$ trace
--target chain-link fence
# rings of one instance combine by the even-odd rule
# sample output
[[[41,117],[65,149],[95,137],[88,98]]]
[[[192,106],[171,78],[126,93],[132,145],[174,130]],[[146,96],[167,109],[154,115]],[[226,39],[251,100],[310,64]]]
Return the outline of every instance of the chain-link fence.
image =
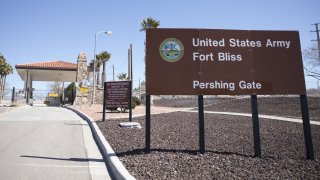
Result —
[[[34,90],[32,91],[30,96],[29,97],[29,104],[41,104],[54,105],[67,104],[65,103],[73,104],[73,102],[75,98],[75,91],[73,90],[69,91],[67,90],[66,89],[63,97],[63,91],[56,92],[52,92],[54,91],[47,89],[43,89],[45,90]],[[26,91],[23,89],[18,89],[12,88],[14,89],[5,89],[1,91],[0,96],[0,106],[8,106],[13,105],[26,104]]]
[[[6,89],[2,90],[1,88],[0,93],[1,91],[0,98],[0,105],[11,105],[14,100],[13,97],[14,99],[13,94],[13,90],[11,89]]]

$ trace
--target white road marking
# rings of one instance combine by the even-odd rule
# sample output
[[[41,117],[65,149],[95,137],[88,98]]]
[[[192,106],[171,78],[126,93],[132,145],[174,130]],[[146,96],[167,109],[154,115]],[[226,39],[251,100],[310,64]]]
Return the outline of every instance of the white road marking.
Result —
[[[80,165],[63,165],[47,164],[19,164],[19,166],[24,166],[39,167],[47,167],[62,168],[88,168],[88,165],[78,166]],[[93,168],[105,168],[105,166],[90,166]]]
[[[303,123],[302,119],[291,118],[275,116],[267,115],[259,115],[259,118],[268,119],[284,121],[299,123]],[[241,113],[227,112],[209,111],[204,111],[204,113],[213,114],[228,115],[237,116],[252,117],[252,115],[248,113]],[[320,122],[318,121],[310,121],[310,124],[315,125],[320,125]],[[192,110],[186,110],[182,112],[187,112],[198,113],[198,111]]]

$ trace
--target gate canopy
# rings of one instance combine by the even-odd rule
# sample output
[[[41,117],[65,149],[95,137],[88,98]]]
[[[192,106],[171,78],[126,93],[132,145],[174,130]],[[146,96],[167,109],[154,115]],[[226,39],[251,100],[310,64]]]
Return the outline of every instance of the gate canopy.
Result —
[[[72,63],[63,61],[49,61],[45,62],[38,62],[27,64],[17,64],[15,67],[18,73],[22,80],[26,80],[27,76],[31,77],[32,81],[47,81],[68,82],[76,82],[77,72],[77,64]]]

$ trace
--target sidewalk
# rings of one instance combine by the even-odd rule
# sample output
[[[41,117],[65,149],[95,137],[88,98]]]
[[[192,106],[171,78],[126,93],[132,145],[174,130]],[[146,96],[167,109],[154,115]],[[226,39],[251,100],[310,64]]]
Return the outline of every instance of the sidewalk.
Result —
[[[103,109],[102,105],[95,104],[95,105],[88,106],[90,105],[82,106],[73,106],[73,108],[75,108],[85,113],[96,121],[102,119],[102,113]],[[192,108],[177,108],[167,107],[151,106],[151,114],[159,114],[175,112],[188,110],[189,109],[194,109]],[[129,112],[122,113],[120,112],[107,112],[106,115],[106,119],[126,118],[130,117],[129,116]],[[146,107],[142,105],[136,107],[132,111],[133,118],[134,117],[138,117],[145,116],[145,113]]]

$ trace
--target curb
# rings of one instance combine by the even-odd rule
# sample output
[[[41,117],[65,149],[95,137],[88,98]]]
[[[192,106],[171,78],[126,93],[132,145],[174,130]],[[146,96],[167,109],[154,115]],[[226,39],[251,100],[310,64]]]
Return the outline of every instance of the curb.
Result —
[[[84,113],[78,110],[71,107],[65,106],[61,106],[68,109],[74,112],[80,116],[82,118],[87,121],[92,132],[93,137],[104,158],[105,162],[108,167],[107,167],[112,172],[109,172],[112,178],[119,180],[135,180],[135,179],[128,171],[116,155],[112,148],[105,138],[101,132],[99,128],[92,118],[91,118]]]

